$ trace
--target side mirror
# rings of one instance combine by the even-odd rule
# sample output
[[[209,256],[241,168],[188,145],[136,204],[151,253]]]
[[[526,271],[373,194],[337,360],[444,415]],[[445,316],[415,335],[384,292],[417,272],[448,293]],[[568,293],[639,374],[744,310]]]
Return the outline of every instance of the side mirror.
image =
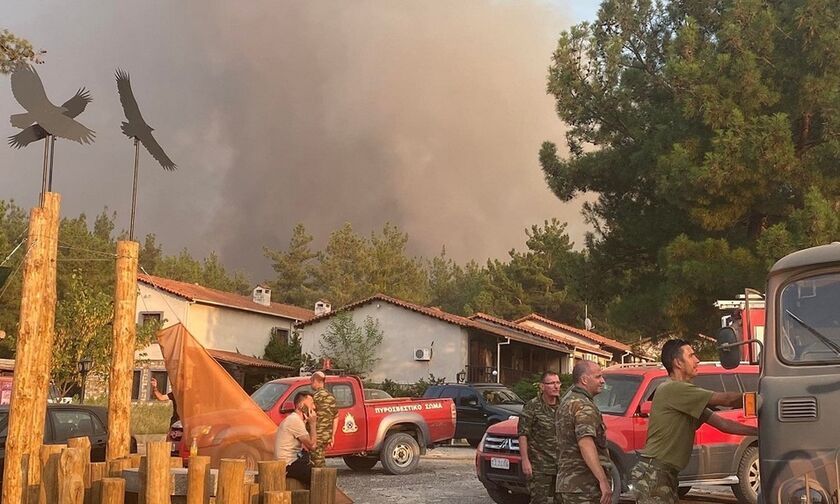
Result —
[[[280,408],[280,413],[290,413],[294,411],[294,403],[291,401],[287,401],[282,404]]]
[[[642,403],[639,408],[638,416],[644,418],[649,417],[652,409],[652,401],[649,400]]]
[[[719,330],[717,337],[717,346],[719,355],[719,359],[723,368],[728,369],[735,369],[740,363],[742,358],[740,342],[738,336],[733,328],[729,327],[724,327]]]

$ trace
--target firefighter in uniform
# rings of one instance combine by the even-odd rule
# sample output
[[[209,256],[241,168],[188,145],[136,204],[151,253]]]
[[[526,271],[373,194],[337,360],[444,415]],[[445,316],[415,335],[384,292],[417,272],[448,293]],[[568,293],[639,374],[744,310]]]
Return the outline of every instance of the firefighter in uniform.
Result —
[[[579,361],[573,369],[573,386],[561,399],[557,414],[558,471],[555,504],[610,504],[612,499],[612,483],[605,468],[611,467],[606,440],[606,430],[600,411],[592,398],[603,390],[604,380],[600,366],[596,362],[586,361]]]
[[[556,372],[547,371],[542,374],[539,385],[540,393],[525,405],[519,418],[518,432],[522,469],[527,479],[531,504],[553,504],[557,470],[557,452],[555,418],[560,392],[560,379]]]
[[[310,453],[311,463],[313,467],[325,467],[325,451],[333,445],[338,422],[338,411],[335,398],[325,387],[325,373],[318,371],[311,376],[311,384],[314,391],[315,391],[313,396],[316,408],[317,416],[317,424],[316,428],[317,436],[317,445]]]

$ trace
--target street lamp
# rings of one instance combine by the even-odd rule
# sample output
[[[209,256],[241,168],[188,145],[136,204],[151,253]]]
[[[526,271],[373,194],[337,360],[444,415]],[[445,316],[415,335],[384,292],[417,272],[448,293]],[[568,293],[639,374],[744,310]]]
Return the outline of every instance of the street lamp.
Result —
[[[81,382],[80,403],[84,404],[85,397],[86,379],[87,375],[91,369],[92,361],[89,357],[83,357],[78,363],[78,370],[81,376]]]

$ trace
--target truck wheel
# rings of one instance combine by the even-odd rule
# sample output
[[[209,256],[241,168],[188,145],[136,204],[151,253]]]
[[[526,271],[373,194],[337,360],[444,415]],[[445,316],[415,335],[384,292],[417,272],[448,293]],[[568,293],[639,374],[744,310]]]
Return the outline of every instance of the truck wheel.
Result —
[[[740,462],[737,475],[739,479],[739,483],[732,486],[733,493],[739,502],[745,504],[756,504],[758,500],[757,495],[760,484],[758,449],[754,446],[750,446],[745,450]]]
[[[486,491],[492,500],[497,504],[528,504],[530,499],[528,494],[523,494],[511,493],[503,489],[493,489],[485,487]]]
[[[419,462],[420,450],[417,441],[410,435],[402,432],[398,432],[389,435],[385,440],[380,454],[380,458],[384,471],[389,474],[396,475],[407,474],[413,472]]]
[[[467,439],[467,441],[470,447],[475,448],[477,448],[481,441],[480,437],[479,439]]]
[[[353,456],[344,456],[343,459],[346,465],[352,470],[357,472],[368,471],[374,467],[379,460],[373,457]]]
[[[684,497],[689,493],[692,488],[691,486],[680,486],[678,489],[678,496],[680,497]]]

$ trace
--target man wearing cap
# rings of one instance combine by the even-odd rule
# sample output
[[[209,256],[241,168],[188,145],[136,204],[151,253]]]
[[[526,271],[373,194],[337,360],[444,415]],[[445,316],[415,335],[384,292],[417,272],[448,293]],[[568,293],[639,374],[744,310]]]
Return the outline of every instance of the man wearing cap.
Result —
[[[311,380],[312,389],[315,391],[313,396],[317,413],[317,445],[310,453],[312,467],[325,467],[325,451],[334,444],[335,436],[338,424],[338,410],[335,397],[326,389],[325,384],[326,377],[323,372],[317,371],[312,375]]]

